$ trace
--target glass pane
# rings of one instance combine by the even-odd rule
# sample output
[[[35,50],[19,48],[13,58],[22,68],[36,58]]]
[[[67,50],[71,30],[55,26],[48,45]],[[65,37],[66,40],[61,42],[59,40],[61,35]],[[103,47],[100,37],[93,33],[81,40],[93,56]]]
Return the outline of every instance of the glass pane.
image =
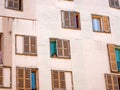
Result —
[[[56,41],[51,41],[50,44],[50,53],[51,57],[56,56],[57,56],[56,49]]]
[[[33,72],[31,74],[31,80],[32,86],[32,90],[36,90],[36,74],[37,73]]]
[[[93,26],[93,30],[96,31],[100,31],[101,27],[100,29],[101,26],[100,25],[100,19],[94,18],[92,20]]]

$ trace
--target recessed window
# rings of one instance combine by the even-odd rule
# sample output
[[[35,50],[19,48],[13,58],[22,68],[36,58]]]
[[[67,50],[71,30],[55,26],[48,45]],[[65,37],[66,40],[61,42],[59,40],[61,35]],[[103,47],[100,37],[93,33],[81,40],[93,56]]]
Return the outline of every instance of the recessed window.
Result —
[[[26,68],[18,67],[17,70],[17,75],[16,73],[17,77],[17,90],[39,90],[38,87],[38,79],[37,81],[38,75],[38,70],[35,68],[30,69],[32,68]]]
[[[69,72],[61,71],[52,70],[52,90],[73,90],[72,76],[72,72],[71,72],[67,71]]]
[[[63,28],[76,29],[80,29],[80,17],[78,12],[72,11],[63,11],[62,9],[61,13],[62,19],[62,26]]]
[[[110,33],[111,32],[110,27],[109,17],[107,16],[93,15],[92,16],[92,23],[93,31],[97,32],[101,32]]]
[[[23,4],[22,6],[23,2],[22,0],[5,0],[5,7],[9,9],[18,10],[22,11],[21,10],[23,9]]]
[[[55,58],[59,57],[60,58],[70,58],[70,44],[69,40],[57,39],[51,38],[50,41],[50,56]]]
[[[108,44],[108,52],[109,56],[110,66],[112,72],[120,72],[120,46],[112,44]]]
[[[109,0],[109,5],[110,7],[120,9],[120,7],[119,0]]]
[[[18,54],[31,55],[37,55],[37,41],[36,43],[37,40],[35,36],[31,36],[21,35],[16,35],[16,53]]]

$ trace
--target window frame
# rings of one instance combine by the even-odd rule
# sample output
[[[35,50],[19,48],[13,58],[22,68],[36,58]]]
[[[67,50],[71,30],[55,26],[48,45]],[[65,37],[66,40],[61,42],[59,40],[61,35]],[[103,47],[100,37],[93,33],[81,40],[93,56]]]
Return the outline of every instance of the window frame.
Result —
[[[93,32],[103,33],[107,33],[110,34],[111,33],[110,20],[109,16],[99,15],[95,14],[91,14],[92,28]],[[94,30],[93,26],[94,27],[93,19],[99,19],[100,23],[100,31]],[[107,19],[106,23],[107,22],[106,24],[107,24],[107,30],[105,30],[105,26],[106,27],[104,19],[105,17]]]
[[[51,45],[51,40],[55,40],[56,44],[56,56],[51,56],[51,47],[50,50],[50,57],[53,58],[66,59],[71,59],[70,45],[70,40],[62,39],[54,38],[50,38],[49,41]],[[61,49],[63,54],[61,57],[58,53],[58,44],[57,44],[59,39],[60,40],[62,41],[62,47]],[[67,42],[68,46],[67,50],[69,54],[69,55],[66,56],[64,52],[65,51],[63,50],[67,48],[63,48],[64,47],[63,43],[64,41],[68,42],[68,44]]]
[[[23,0],[13,1],[15,0],[5,0],[5,4],[4,4],[6,9],[9,9],[19,11],[23,11]],[[14,2],[18,3],[18,8],[15,8],[15,6],[11,6],[12,7],[8,6],[8,3],[11,1],[13,5],[16,3]]]
[[[81,23],[80,23],[80,13],[76,11],[65,11],[65,10],[61,10],[61,27],[65,29],[72,29],[72,30],[81,30]],[[74,17],[73,18],[75,18],[75,22],[74,23],[75,24],[73,28],[72,25],[71,25],[72,23],[71,23],[71,19],[70,16],[71,16],[70,13],[74,13]],[[64,13],[67,12],[68,13],[68,23],[70,24],[67,26],[65,25],[65,18],[64,17],[65,14]],[[77,18],[76,18],[77,15]],[[78,21],[78,22],[77,21]],[[77,22],[77,23],[76,22]],[[76,23],[76,24],[75,23]],[[78,26],[78,27],[77,27]]]
[[[117,9],[120,9],[120,0],[112,0],[114,1],[110,0],[108,0],[109,4],[109,7]],[[118,6],[115,4],[116,2],[117,1],[118,5]],[[112,4],[113,1],[114,4]]]
[[[36,90],[39,90],[39,75],[38,68],[34,68],[24,67],[16,67],[16,88],[17,90],[21,89],[18,85],[19,85],[19,81],[17,80],[21,79],[17,76],[19,76],[18,71],[19,69],[23,69],[23,88],[22,89],[25,90],[26,89],[25,86],[25,81],[26,79],[25,74],[25,70],[28,69],[30,70],[30,78],[29,76],[30,82],[30,86],[31,84],[30,89],[31,89],[31,85],[32,87],[31,82],[31,73],[34,72],[36,73]]]
[[[20,35],[16,34],[15,37],[15,54],[20,55],[25,55],[28,56],[26,55],[31,56],[37,56],[37,37],[36,36],[26,35]],[[23,40],[25,36],[26,36],[30,38],[34,37],[36,40],[36,46],[35,44],[36,48],[34,49],[36,49],[36,53],[27,52],[29,53],[25,52],[24,51],[24,39],[23,42],[23,46],[22,44],[23,48],[23,53],[21,53],[17,52],[17,36],[19,36],[23,37]],[[29,50],[31,47],[31,45],[29,45]],[[29,38],[29,40],[30,40],[30,39]],[[30,43],[30,42],[29,41],[29,43]],[[31,51],[31,50],[30,49],[30,51]]]
[[[73,79],[72,71],[59,70],[56,70],[52,69],[51,72],[51,78],[52,86],[52,90],[54,90],[53,77],[54,76],[52,76],[54,71],[59,73],[60,75],[60,72],[63,72],[64,73],[64,77],[65,79],[65,74],[66,72],[71,74],[71,78],[72,90],[74,90]],[[60,76],[59,74],[58,77],[58,79],[59,77],[58,82],[60,88]],[[65,80],[65,90],[66,90],[66,78]],[[58,89],[60,89],[59,87]]]

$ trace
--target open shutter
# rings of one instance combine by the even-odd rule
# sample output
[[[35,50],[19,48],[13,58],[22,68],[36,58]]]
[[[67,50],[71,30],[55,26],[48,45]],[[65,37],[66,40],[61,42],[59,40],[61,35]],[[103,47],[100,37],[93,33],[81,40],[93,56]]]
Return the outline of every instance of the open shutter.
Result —
[[[103,21],[103,28],[104,32],[108,32],[106,33],[110,32],[110,26],[109,17],[105,16],[102,17]]]
[[[31,71],[31,70],[27,68],[25,70],[25,90],[31,90],[31,77],[30,79],[31,75],[30,77],[31,73],[30,75]]]
[[[31,37],[31,53],[36,54],[36,37]]]
[[[0,86],[4,85],[3,84],[3,69],[4,68],[0,67]]]
[[[52,71],[52,84],[53,90],[56,89],[60,88],[59,87],[59,84],[58,73],[57,71]]]
[[[72,28],[76,28],[76,21],[75,12],[69,12],[70,14],[70,27]]]
[[[70,49],[69,44],[69,40],[63,40],[63,46],[64,52],[64,56],[69,58],[70,56]]]
[[[29,43],[29,36],[24,36],[24,53],[29,53],[29,46],[30,48]]]
[[[107,90],[119,90],[118,77],[117,75],[107,74],[105,74],[105,76],[106,86]]]
[[[3,87],[5,87],[9,88],[11,85],[11,79],[10,74],[11,76],[11,72],[10,68],[4,67],[3,70],[3,79],[4,83],[3,81]]]
[[[59,72],[60,78],[60,88],[62,88],[62,90],[64,90],[66,88],[65,81],[65,76],[64,72]]]
[[[17,90],[24,90],[24,69],[22,68],[17,68]]]
[[[57,48],[57,56],[59,57],[63,57],[63,47],[62,43],[63,41],[59,39],[56,40],[57,44],[56,42]]]
[[[62,26],[65,27],[69,27],[69,12],[67,11],[63,11],[61,12],[62,14]]]
[[[110,66],[112,72],[118,72],[117,64],[116,60],[115,49],[115,45],[111,44],[108,44],[108,52],[109,56]]]

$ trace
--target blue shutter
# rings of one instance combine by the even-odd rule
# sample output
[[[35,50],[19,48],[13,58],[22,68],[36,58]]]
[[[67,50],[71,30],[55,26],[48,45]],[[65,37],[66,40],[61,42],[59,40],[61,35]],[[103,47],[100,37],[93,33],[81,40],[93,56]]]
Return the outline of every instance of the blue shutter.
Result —
[[[120,70],[120,49],[115,49],[116,57],[116,59],[119,72]]]
[[[92,20],[93,26],[93,30],[96,31],[100,31],[101,30],[100,21],[99,19],[93,18]]]
[[[56,50],[56,41],[51,41],[50,44],[50,53],[51,57],[55,55],[57,55]]]
[[[36,73],[32,72],[31,75],[31,84],[32,82],[31,86],[32,84],[32,90],[36,90]]]

